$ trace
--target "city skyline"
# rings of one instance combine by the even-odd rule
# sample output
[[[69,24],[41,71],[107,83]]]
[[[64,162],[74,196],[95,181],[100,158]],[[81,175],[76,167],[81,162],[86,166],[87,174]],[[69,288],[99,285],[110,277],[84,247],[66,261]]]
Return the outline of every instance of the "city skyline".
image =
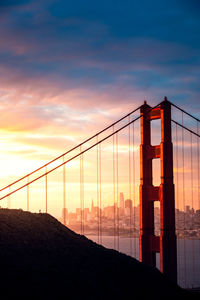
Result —
[[[130,199],[124,199],[123,192],[120,192],[120,201],[112,205],[103,207],[102,208],[95,206],[93,200],[90,207],[82,207],[84,208],[77,207],[74,212],[70,211],[66,208],[62,208],[62,214],[60,221],[71,229],[81,233],[81,229],[84,234],[90,234],[97,235],[101,227],[101,235],[115,235],[139,237],[140,229],[140,205],[134,206],[134,202]],[[200,209],[196,210],[188,205],[186,205],[184,211],[175,208],[176,220],[176,234],[178,238],[200,238]],[[155,216],[154,226],[155,234],[160,235],[160,207],[154,205],[154,218]]]

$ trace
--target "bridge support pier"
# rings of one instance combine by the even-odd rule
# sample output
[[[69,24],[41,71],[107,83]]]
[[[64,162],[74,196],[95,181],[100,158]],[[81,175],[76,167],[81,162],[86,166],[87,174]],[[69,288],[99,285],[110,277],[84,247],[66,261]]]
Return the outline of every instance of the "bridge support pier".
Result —
[[[166,97],[159,107],[153,109],[145,102],[141,109],[141,134],[140,157],[140,241],[140,261],[152,266],[156,267],[156,253],[160,253],[160,269],[168,278],[177,283],[177,253],[175,227],[175,202],[174,195],[173,172],[173,157],[171,133],[171,106]],[[151,146],[151,120],[161,119],[161,145]],[[161,184],[157,187],[153,186],[152,181],[152,160],[156,158],[160,158],[161,172]],[[154,221],[154,201],[160,201],[160,236],[155,236]]]

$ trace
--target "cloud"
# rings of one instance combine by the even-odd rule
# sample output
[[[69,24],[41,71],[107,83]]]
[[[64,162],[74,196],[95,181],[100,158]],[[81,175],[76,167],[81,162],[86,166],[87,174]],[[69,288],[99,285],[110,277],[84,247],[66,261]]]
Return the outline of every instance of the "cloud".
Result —
[[[198,84],[199,72],[199,44],[196,38],[197,32],[196,28],[197,18],[191,22],[191,16],[187,13],[183,23],[178,21],[183,20],[183,9],[178,4],[172,9],[171,4],[166,7],[158,2],[155,11],[150,8],[152,15],[142,10],[139,4],[132,5],[128,0],[121,6],[117,2],[115,7],[109,3],[103,2],[100,6],[89,1],[83,5],[78,0],[76,10],[74,5],[68,4],[67,9],[63,9],[67,5],[62,1],[43,1],[39,4],[32,1],[25,5],[21,1],[14,4],[21,4],[16,10],[15,14],[9,13],[6,18],[1,21],[0,38],[1,45],[0,58],[0,78],[1,86],[11,90],[13,96],[6,100],[13,102],[25,101],[31,105],[39,103],[47,105],[50,103],[85,109],[92,107],[107,107],[120,104],[125,107],[137,99],[141,101],[148,97],[159,101],[165,94],[176,101],[185,101],[186,105],[192,101],[196,105],[199,92]],[[186,29],[190,31],[190,43],[182,34]],[[174,39],[174,26],[179,31],[180,39]],[[121,12],[120,28],[115,26]],[[177,21],[174,25],[175,15],[175,10],[177,17]],[[140,21],[141,13],[143,17],[143,25]],[[163,22],[168,20],[168,24]],[[179,25],[181,23],[181,32]],[[127,30],[129,34],[125,34]]]
[[[166,4],[155,0],[155,7],[147,1],[135,3],[128,1],[124,1],[123,5],[118,1],[103,1],[99,4],[92,1],[76,1],[70,4],[63,1],[49,1],[43,0],[39,2],[33,1],[4,1],[0,3],[6,10],[2,10],[0,21],[0,106],[1,114],[0,125],[2,129],[19,132],[31,132],[40,131],[48,135],[48,131],[62,135],[75,136],[77,141],[83,139],[90,133],[94,133],[113,122],[124,114],[142,104],[144,98],[153,105],[161,101],[165,95],[171,100],[194,113],[199,112],[199,52],[200,44],[198,39],[199,33],[199,19],[193,14],[192,6],[195,2],[191,3],[191,9],[187,11],[181,3],[170,1]],[[47,137],[45,145],[51,145]]]
[[[0,97],[1,159],[2,163],[0,176],[2,185],[16,178],[16,171],[19,176],[31,171],[93,135],[143,103],[145,98],[151,106],[160,102],[165,96],[186,110],[198,116],[200,110],[199,97],[200,61],[199,56],[200,46],[199,5],[196,0],[187,1],[183,0],[154,1],[104,0],[100,1],[86,0],[76,0],[72,1],[54,0],[27,1],[23,0],[0,0]],[[128,129],[119,135],[120,144],[119,148],[123,161],[119,174],[127,183],[128,153]],[[108,182],[112,177],[107,171],[108,165],[112,160],[112,146],[105,142],[106,151],[103,171]],[[185,177],[189,180],[191,165],[189,140],[185,140]],[[96,154],[96,148],[83,158],[91,160],[87,172],[93,179],[95,164],[92,164],[92,154],[95,162]],[[179,158],[177,171],[181,180],[182,165],[181,146],[179,139]],[[135,124],[135,144],[140,144],[139,125]],[[197,154],[195,140],[193,140],[194,145],[193,168],[196,173],[195,159]],[[139,165],[135,171],[139,182]],[[138,150],[134,162],[139,163]],[[157,138],[158,127],[154,133]],[[176,120],[181,120],[180,116],[176,116]],[[73,175],[70,180],[77,180]]]

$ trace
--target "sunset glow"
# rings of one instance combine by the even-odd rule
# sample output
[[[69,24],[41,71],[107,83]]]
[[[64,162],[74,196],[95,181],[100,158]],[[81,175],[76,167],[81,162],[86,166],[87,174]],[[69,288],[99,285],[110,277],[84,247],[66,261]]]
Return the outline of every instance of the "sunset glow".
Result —
[[[76,10],[73,5],[61,0],[57,1],[41,1],[37,3],[33,1],[4,1],[0,4],[0,104],[1,162],[0,175],[2,187],[29,173],[82,142],[143,103],[145,98],[151,106],[158,104],[166,93],[169,100],[180,105],[185,109],[189,108],[191,113],[197,116],[199,112],[198,63],[199,44],[198,33],[199,24],[198,5],[196,1],[191,1],[189,5],[184,1],[170,2],[166,5],[157,1],[154,8],[145,0],[145,12],[142,4],[125,1],[122,6],[119,1],[113,5],[112,1],[99,4],[89,1],[84,7],[82,1],[77,1]],[[128,128],[119,134],[118,152],[119,156],[119,192],[124,192],[127,198],[132,197],[138,203],[138,186],[133,188],[133,175],[139,186],[139,156],[140,134],[138,121],[135,130],[135,145],[129,145]],[[105,141],[102,154],[102,189],[105,203],[113,203],[113,143],[112,139]],[[92,199],[96,199],[96,147],[84,156],[85,206],[91,206]],[[79,205],[80,163],[78,158],[66,165],[66,187],[69,183],[71,188],[67,188],[67,203],[73,210]],[[194,193],[194,207],[197,196],[197,182],[191,188],[190,177],[190,137],[186,136],[184,146],[189,148],[185,153],[184,169],[180,160],[178,167],[174,162],[174,181],[179,175],[179,183],[181,191],[181,174],[185,173],[186,178],[185,187],[187,195]],[[62,203],[62,185],[63,167],[48,175],[49,188],[58,192],[59,204],[57,210],[52,203],[57,216],[61,215]],[[45,192],[38,188],[44,184],[45,178],[41,178],[33,195],[30,187],[31,204],[36,211],[44,209],[44,205],[37,204],[38,194]],[[153,128],[153,144],[159,144],[160,136],[159,121]],[[160,166],[155,161],[154,172],[154,185],[160,185]],[[24,192],[23,210],[26,206],[26,188],[19,193],[20,197]],[[198,151],[194,150],[193,167],[197,175],[197,166],[194,161]],[[181,146],[181,140],[174,141],[174,145]],[[196,140],[193,138],[193,146],[197,148]],[[130,172],[128,172],[128,163],[132,163]],[[193,129],[197,125],[188,123]],[[2,206],[8,205],[6,198]],[[55,165],[62,163],[62,157]],[[143,25],[139,22],[142,15]],[[80,149],[71,154],[76,155]],[[15,206],[12,199],[11,204]]]

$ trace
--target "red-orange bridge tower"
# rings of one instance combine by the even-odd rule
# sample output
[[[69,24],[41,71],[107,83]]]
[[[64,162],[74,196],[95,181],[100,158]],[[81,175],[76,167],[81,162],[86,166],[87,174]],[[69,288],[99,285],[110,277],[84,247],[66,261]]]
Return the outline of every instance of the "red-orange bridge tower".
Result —
[[[156,253],[160,253],[160,270],[172,280],[176,282],[177,280],[177,252],[175,228],[175,202],[174,195],[173,172],[173,155],[171,131],[171,105],[166,97],[159,107],[151,109],[151,107],[145,102],[141,109],[141,134],[140,157],[140,260],[149,265],[156,266]],[[157,119],[161,119],[161,145],[151,146],[151,121]],[[152,175],[152,160],[160,157],[161,173],[161,181],[160,186],[153,186]],[[154,226],[154,201],[160,201],[160,235],[156,237]]]

